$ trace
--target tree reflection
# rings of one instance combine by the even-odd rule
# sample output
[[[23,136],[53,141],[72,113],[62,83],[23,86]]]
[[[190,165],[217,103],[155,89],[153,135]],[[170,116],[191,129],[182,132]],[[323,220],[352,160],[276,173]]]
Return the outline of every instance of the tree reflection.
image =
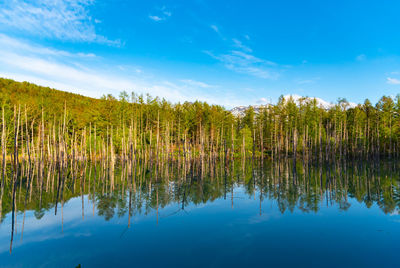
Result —
[[[135,180],[129,172],[129,166],[115,169],[112,177],[105,172],[94,171],[94,166],[88,166],[85,172],[72,180],[67,177],[58,180],[57,175],[44,177],[40,185],[35,178],[29,186],[28,178],[22,177],[16,188],[15,209],[20,212],[32,209],[37,220],[41,219],[48,210],[56,209],[56,204],[65,203],[72,198],[82,196],[82,208],[84,204],[83,199],[86,195],[99,215],[109,220],[116,216],[123,217],[128,213],[132,216],[137,215],[146,215],[173,203],[183,210],[190,204],[197,205],[208,203],[220,198],[229,199],[234,204],[234,189],[241,187],[250,199],[273,200],[281,213],[292,212],[297,209],[305,213],[317,213],[322,206],[335,206],[344,212],[352,206],[348,199],[353,198],[368,208],[375,204],[385,213],[394,213],[400,209],[400,187],[397,163],[392,162],[370,163],[366,162],[330,163],[320,165],[297,163],[294,170],[292,161],[262,162],[255,160],[239,163],[231,162],[227,164],[213,161],[190,161],[186,163],[172,163],[155,166],[145,162],[138,164]],[[12,195],[3,195],[1,221],[12,211]],[[4,192],[11,192],[12,185],[7,185]]]

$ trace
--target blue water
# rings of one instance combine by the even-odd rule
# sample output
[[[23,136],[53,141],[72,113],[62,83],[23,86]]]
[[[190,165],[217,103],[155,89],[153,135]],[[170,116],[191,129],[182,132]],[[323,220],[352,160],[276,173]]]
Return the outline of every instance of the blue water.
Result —
[[[323,190],[320,200],[314,204],[318,211],[306,210],[299,197],[290,207],[287,195],[291,188],[290,183],[282,186],[280,191],[265,190],[257,180],[255,190],[249,191],[251,180],[233,180],[229,187],[224,187],[224,180],[214,178],[190,184],[194,194],[183,203],[176,199],[159,196],[159,204],[157,209],[157,195],[163,191],[176,192],[176,181],[150,185],[150,195],[147,188],[131,194],[137,205],[131,205],[131,217],[129,217],[129,191],[109,193],[108,197],[117,196],[112,209],[108,208],[108,217],[100,207],[104,195],[99,193],[94,202],[91,194],[78,195],[58,204],[57,216],[53,207],[43,211],[43,215],[39,220],[31,209],[17,214],[11,254],[10,247],[11,213],[7,213],[0,226],[0,267],[75,267],[79,264],[83,267],[399,267],[400,216],[398,203],[390,212],[375,201],[369,206],[347,193],[346,210]],[[216,198],[204,198],[204,192],[215,187],[223,191]],[[388,179],[392,183],[391,194],[397,195],[398,180]],[[297,191],[301,191],[303,181],[298,183]],[[390,189],[388,184],[381,189]]]

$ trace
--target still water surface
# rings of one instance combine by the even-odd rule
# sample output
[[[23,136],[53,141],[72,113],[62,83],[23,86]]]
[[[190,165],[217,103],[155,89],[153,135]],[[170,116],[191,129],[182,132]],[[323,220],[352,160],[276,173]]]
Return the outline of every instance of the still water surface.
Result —
[[[156,170],[144,166],[133,181],[125,171],[116,169],[115,176],[103,177],[88,167],[87,174],[73,181],[67,179],[57,201],[57,178],[52,182],[52,176],[44,178],[42,195],[34,184],[27,197],[23,184],[17,192],[17,211],[15,218],[13,241],[11,245],[12,216],[9,196],[4,198],[0,229],[0,267],[75,267],[79,264],[84,267],[304,267],[400,267],[400,180],[397,163],[386,162],[380,164],[352,163],[319,167],[305,167],[298,165],[296,174],[289,163],[237,163],[226,168],[218,165],[188,170],[181,172],[172,166],[160,167]]]

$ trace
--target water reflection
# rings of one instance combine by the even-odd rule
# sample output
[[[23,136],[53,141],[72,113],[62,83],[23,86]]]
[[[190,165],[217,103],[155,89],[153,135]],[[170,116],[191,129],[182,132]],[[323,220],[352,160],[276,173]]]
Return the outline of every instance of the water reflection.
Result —
[[[135,224],[134,219],[140,216],[151,215],[156,224],[161,224],[162,219],[173,217],[182,213],[188,213],[187,207],[200,207],[221,200],[228,202],[231,210],[249,200],[258,204],[257,215],[261,216],[273,206],[282,214],[286,212],[317,213],[324,207],[334,207],[335,210],[346,211],[355,203],[349,200],[356,200],[365,209],[375,205],[384,213],[388,215],[398,214],[400,207],[400,182],[397,162],[370,163],[366,162],[334,163],[317,166],[301,163],[295,165],[292,161],[270,162],[249,161],[233,162],[226,165],[222,163],[193,161],[185,163],[173,162],[169,164],[152,165],[151,163],[142,163],[133,169],[128,165],[110,169],[88,164],[74,170],[70,170],[60,177],[51,166],[43,170],[43,176],[34,175],[30,180],[26,170],[21,173],[21,179],[15,188],[14,203],[12,194],[4,194],[1,205],[1,229],[4,233],[5,227],[9,228],[10,240],[9,252],[12,253],[13,241],[23,242],[25,222],[28,217],[31,222],[34,217],[38,228],[46,229],[46,221],[41,220],[51,214],[58,215],[60,230],[64,232],[64,214],[79,210],[82,222],[86,217],[95,215],[106,221],[121,219],[126,227],[121,236]],[[12,193],[12,185],[7,185],[4,193]],[[5,236],[0,236],[1,243],[5,243]],[[66,207],[70,200],[75,205]],[[265,210],[266,200],[270,207]]]

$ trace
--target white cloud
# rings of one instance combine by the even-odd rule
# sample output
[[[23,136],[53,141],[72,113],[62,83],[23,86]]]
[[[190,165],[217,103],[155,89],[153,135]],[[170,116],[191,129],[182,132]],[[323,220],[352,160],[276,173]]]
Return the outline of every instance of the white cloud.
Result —
[[[300,84],[312,84],[316,81],[312,80],[301,80],[296,83]]]
[[[149,15],[149,18],[154,21],[158,21],[156,22],[160,21],[164,20],[164,19],[158,16],[153,15]]]
[[[168,10],[167,10],[166,6],[164,6],[160,8],[160,10],[165,16],[170,17],[172,14],[172,12]]]
[[[271,61],[259,58],[253,55],[253,50],[249,47],[243,44],[243,42],[235,38],[229,39],[233,42],[229,42],[229,46],[235,48],[219,55],[214,53],[210,51],[202,51],[222,63],[227,69],[240,73],[245,74],[264,79],[277,79],[279,75],[277,71],[272,69],[272,66],[277,66],[277,64]],[[209,26],[217,33],[221,36],[219,29],[216,25]],[[224,41],[228,39],[223,38]]]
[[[188,79],[184,79],[186,80],[181,80],[181,82],[185,84],[193,87],[206,88],[211,88],[216,86],[212,85],[202,82]]]
[[[236,72],[246,74],[257,77],[265,79],[277,79],[279,75],[278,73],[270,68],[271,65],[274,65],[274,63],[269,61],[258,58],[250,54],[240,51],[230,51],[229,54],[215,55],[212,52],[206,51],[204,52],[224,64],[225,67]]]
[[[8,78],[20,81],[28,81],[39,85],[52,87],[57,89],[93,97],[99,97],[104,94],[118,95],[121,90],[132,91],[139,94],[149,94],[160,97],[172,102],[179,102],[200,100],[213,104],[225,105],[229,107],[239,104],[243,101],[228,90],[216,90],[217,87],[206,83],[188,79],[175,82],[154,79],[157,75],[148,74],[137,66],[123,65],[108,65],[107,59],[95,56],[89,53],[83,54],[88,56],[83,59],[79,57],[80,53],[72,53],[45,47],[0,35],[0,77]],[[51,57],[44,56],[48,50],[52,53]],[[17,44],[15,49],[11,46],[6,44]]]
[[[220,33],[219,30],[219,28],[215,25],[210,25],[211,29],[215,31],[216,33]]]
[[[357,56],[356,59],[358,61],[362,61],[366,60],[366,55],[365,54],[361,54]]]
[[[303,85],[304,84],[315,84],[319,79],[320,81],[320,77],[316,77],[316,78],[309,79],[299,80],[298,79],[297,84]]]
[[[99,94],[104,94],[109,93],[117,88],[121,89],[131,89],[136,88],[136,84],[108,75],[104,75],[95,70],[88,68],[79,68],[66,64],[61,63],[54,60],[48,60],[32,56],[22,56],[12,53],[6,53],[0,52],[0,62],[7,65],[10,69],[17,70],[12,73],[4,69],[0,71],[1,76],[15,79],[29,76],[28,80],[39,84],[45,86],[49,85],[54,86],[58,89],[69,91],[94,97],[99,97]],[[16,74],[20,74],[16,77],[14,75]]]
[[[269,103],[269,101],[265,98],[261,98],[256,101],[258,104],[262,104]]]
[[[231,40],[234,42],[234,46],[247,52],[250,52],[251,54],[252,50],[252,49],[246,46],[239,40],[234,38],[234,39]]]
[[[163,14],[168,17],[169,17],[173,14],[169,11],[163,11]]]
[[[90,58],[94,58],[98,56],[92,53],[81,53],[83,52],[75,53],[71,53],[66,51],[48,48],[27,43],[0,33],[0,47],[7,47],[9,51],[17,52],[22,51],[26,53],[35,54],[48,57],[69,57]]]
[[[237,71],[237,72],[249,74],[253,76],[265,79],[277,79],[279,75],[275,72],[261,68],[255,67],[243,67],[227,66],[233,70]]]
[[[387,83],[390,84],[394,85],[398,85],[400,84],[400,80],[395,78],[387,77]]]
[[[157,12],[162,14],[158,15],[149,15],[149,18],[154,21],[159,22],[159,21],[163,21],[172,16],[172,12],[167,10],[167,9],[164,5],[163,7],[156,9],[158,10]]]
[[[24,0],[5,0],[0,6],[0,23],[9,27],[35,35],[51,38],[70,41],[83,42],[91,42],[100,43],[117,46],[121,44],[119,40],[110,40],[106,37],[97,33],[94,24],[100,21],[93,20],[89,13],[89,7],[95,2],[92,0],[44,0],[40,1]]]

